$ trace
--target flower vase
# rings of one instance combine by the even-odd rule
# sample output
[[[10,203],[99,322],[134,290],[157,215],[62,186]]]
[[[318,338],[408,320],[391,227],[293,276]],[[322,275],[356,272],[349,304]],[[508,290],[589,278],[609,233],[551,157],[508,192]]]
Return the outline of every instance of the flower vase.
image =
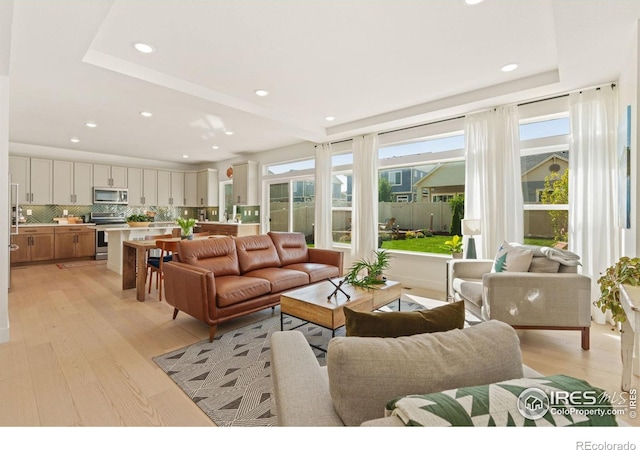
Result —
[[[188,230],[182,230],[181,240],[193,240],[193,228],[189,228]]]

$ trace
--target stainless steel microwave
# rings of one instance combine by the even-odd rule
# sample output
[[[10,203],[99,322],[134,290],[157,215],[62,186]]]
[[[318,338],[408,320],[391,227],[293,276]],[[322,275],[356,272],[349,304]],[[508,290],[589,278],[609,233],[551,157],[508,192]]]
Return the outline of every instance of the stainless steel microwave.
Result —
[[[128,189],[120,188],[110,188],[108,187],[104,188],[94,187],[93,192],[93,204],[115,204],[128,205]]]

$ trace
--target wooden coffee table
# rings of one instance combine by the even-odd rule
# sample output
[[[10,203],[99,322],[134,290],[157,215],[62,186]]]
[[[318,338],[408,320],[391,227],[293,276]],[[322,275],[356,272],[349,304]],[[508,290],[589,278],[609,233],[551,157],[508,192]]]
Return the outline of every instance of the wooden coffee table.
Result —
[[[345,325],[345,320],[343,308],[347,306],[353,310],[370,312],[399,299],[401,294],[401,283],[387,280],[385,284],[371,289],[358,288],[345,284],[340,287],[344,292],[338,291],[336,296],[330,296],[337,289],[331,282],[325,281],[287,292],[281,295],[280,303],[281,321],[281,331],[284,325],[283,318],[285,314],[332,330],[332,336],[336,335],[335,330]],[[342,278],[337,278],[331,280],[337,284]],[[345,293],[349,295],[350,299],[346,297]]]

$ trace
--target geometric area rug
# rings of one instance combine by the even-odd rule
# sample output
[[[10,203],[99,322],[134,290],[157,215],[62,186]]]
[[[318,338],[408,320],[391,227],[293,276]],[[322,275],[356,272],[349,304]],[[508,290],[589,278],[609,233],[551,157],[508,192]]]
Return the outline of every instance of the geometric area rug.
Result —
[[[153,360],[203,411],[217,426],[275,426],[277,422],[274,400],[272,396],[270,338],[272,333],[280,330],[280,315],[277,307],[275,315],[269,318],[217,336],[210,344],[208,339],[178,350],[153,358]],[[298,330],[302,331],[310,343],[325,348],[331,338],[331,331],[317,325],[305,323],[299,319],[284,315],[284,330],[300,326]],[[419,309],[424,309],[421,305],[403,300],[401,310],[405,311]],[[324,351],[314,350],[321,365],[326,365]],[[335,336],[344,335],[344,327],[335,331]],[[397,309],[397,301],[387,307],[393,310]]]

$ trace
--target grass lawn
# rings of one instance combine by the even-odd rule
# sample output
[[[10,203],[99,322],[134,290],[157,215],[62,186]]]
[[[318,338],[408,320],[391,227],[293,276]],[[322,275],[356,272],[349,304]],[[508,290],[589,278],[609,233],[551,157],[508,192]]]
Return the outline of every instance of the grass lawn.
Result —
[[[400,240],[390,240],[382,242],[382,248],[385,249],[432,253],[446,254],[450,254],[449,250],[444,247],[444,242],[451,239],[451,236],[434,235],[434,236],[423,238],[415,238]],[[547,246],[552,247],[555,243],[555,239],[542,239],[524,238],[524,244],[532,245]]]

